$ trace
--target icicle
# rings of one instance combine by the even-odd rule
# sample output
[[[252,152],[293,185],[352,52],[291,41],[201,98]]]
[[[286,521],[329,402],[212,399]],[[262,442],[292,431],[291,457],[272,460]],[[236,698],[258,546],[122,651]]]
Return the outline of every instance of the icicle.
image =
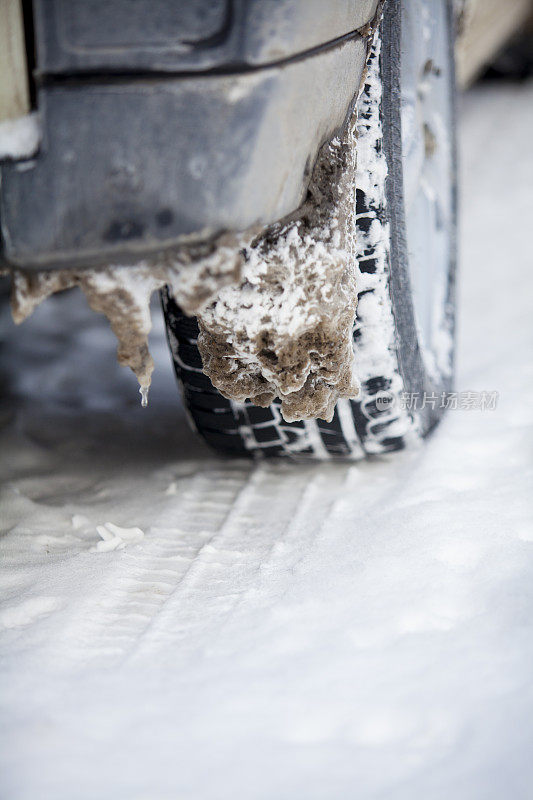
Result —
[[[149,386],[140,386],[139,391],[141,395],[141,405],[143,408],[147,407],[148,403]]]

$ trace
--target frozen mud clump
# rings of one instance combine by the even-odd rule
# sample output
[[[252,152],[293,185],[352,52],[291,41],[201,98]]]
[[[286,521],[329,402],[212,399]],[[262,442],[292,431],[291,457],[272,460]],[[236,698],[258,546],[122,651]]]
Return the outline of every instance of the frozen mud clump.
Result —
[[[292,218],[260,232],[255,228],[239,234],[226,234],[208,242],[184,245],[175,251],[163,253],[130,266],[112,265],[101,269],[13,271],[12,309],[15,322],[22,322],[42,300],[52,293],[76,286],[82,288],[92,309],[106,315],[118,340],[118,361],[136,372],[145,406],[154,364],[147,345],[151,324],[149,304],[151,294],[166,284],[185,314],[198,316],[200,329],[199,346],[205,371],[215,386],[227,397],[241,402],[248,398],[258,405],[266,406],[279,396],[283,415],[287,421],[320,417],[331,421],[338,398],[356,396],[359,388],[353,373],[352,332],[356,306],[355,207],[355,136],[352,122],[343,137],[323,146],[314,170],[306,201]]]
[[[358,384],[353,372],[354,361],[352,335],[356,304],[355,211],[355,138],[353,127],[349,127],[342,140],[336,139],[323,147],[313,173],[307,199],[294,220],[270,228],[245,249],[241,283],[223,288],[215,300],[198,313],[200,332],[198,343],[205,372],[224,396],[241,402],[249,398],[256,405],[267,406],[278,396],[281,400],[281,411],[286,421],[319,417],[331,421],[337,400],[342,397],[354,398],[358,393]]]
[[[153,292],[167,284],[186,313],[193,315],[226,284],[239,278],[244,259],[243,250],[253,236],[253,232],[240,236],[224,235],[214,242],[180,248],[179,252],[163,253],[132,266],[110,266],[102,269],[70,270],[41,270],[34,272],[13,270],[11,303],[14,321],[19,323],[28,317],[39,303],[53,293],[77,286],[83,290],[92,309],[106,315],[118,340],[118,360],[121,365],[129,366],[137,376],[145,406],[154,366],[148,347],[148,336],[151,328],[150,299]]]

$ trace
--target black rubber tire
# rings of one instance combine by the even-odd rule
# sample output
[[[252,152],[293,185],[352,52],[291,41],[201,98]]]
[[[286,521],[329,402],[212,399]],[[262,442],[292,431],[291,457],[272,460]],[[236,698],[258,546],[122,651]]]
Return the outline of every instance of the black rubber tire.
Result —
[[[378,110],[381,134],[373,146],[386,160],[388,173],[381,202],[358,188],[356,197],[357,237],[363,242],[359,268],[365,279],[375,279],[375,285],[365,285],[358,296],[381,291],[380,302],[392,312],[394,332],[381,361],[374,357],[372,374],[366,373],[358,400],[339,402],[332,421],[317,420],[285,423],[276,401],[267,409],[233,402],[223,397],[203,373],[201,359],[196,344],[198,329],[196,320],[183,314],[167,290],[161,293],[169,341],[176,372],[192,424],[210,446],[219,452],[240,456],[281,456],[299,459],[327,459],[356,460],[364,456],[403,449],[409,442],[427,434],[441,418],[447,404],[443,400],[452,389],[453,345],[447,374],[430,375],[425,365],[418,337],[410,285],[404,212],[400,107],[400,31],[402,2],[387,2],[377,38],[374,69],[379,76],[381,96]],[[453,209],[449,235],[449,265],[445,314],[447,328],[453,343],[455,320],[456,215],[453,38],[452,10],[450,2],[447,8],[450,69],[450,131],[453,167],[450,176]],[[379,254],[364,243],[373,220],[377,220],[387,234],[385,246]],[[356,359],[365,346],[365,316],[362,302],[358,307],[354,336]],[[359,120],[362,125],[372,113],[372,87],[368,83],[364,88],[359,103]],[[411,404],[401,400],[406,397],[422,397],[437,397],[435,402]]]

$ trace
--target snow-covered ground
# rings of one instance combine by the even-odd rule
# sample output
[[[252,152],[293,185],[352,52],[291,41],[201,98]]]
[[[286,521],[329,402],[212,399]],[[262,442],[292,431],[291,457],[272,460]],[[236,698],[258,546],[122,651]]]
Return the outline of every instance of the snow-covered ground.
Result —
[[[148,410],[140,409],[134,376],[115,365],[113,338],[104,320],[87,312],[82,297],[72,293],[49,301],[17,331],[2,315],[4,343],[0,372],[4,398],[0,414],[1,548],[0,795],[8,800],[122,800],[282,800],[531,798],[533,789],[533,488],[532,472],[533,85],[481,85],[464,98],[462,125],[463,205],[458,390],[499,391],[497,410],[454,410],[421,451],[351,466],[252,465],[215,459],[189,431],[178,403],[160,324],[153,338],[158,367]],[[144,531],[105,543],[95,528],[108,523]]]

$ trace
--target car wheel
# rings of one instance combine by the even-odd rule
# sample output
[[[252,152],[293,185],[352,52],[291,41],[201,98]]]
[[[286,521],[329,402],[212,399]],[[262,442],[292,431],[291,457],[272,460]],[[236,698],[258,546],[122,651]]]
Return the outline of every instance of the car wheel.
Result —
[[[456,159],[454,109],[453,21],[451,3],[444,0],[405,0],[387,3],[370,53],[366,78],[357,105],[357,152],[356,231],[359,272],[358,306],[353,334],[356,373],[361,383],[361,392],[355,400],[339,399],[332,421],[310,420],[288,423],[283,420],[278,402],[265,409],[223,398],[204,374],[196,343],[198,327],[195,319],[184,316],[168,291],[163,291],[163,306],[174,365],[192,423],[205,440],[218,451],[236,455],[285,456],[301,459],[351,459],[398,450],[428,434],[448,407],[453,374],[456,240]]]

